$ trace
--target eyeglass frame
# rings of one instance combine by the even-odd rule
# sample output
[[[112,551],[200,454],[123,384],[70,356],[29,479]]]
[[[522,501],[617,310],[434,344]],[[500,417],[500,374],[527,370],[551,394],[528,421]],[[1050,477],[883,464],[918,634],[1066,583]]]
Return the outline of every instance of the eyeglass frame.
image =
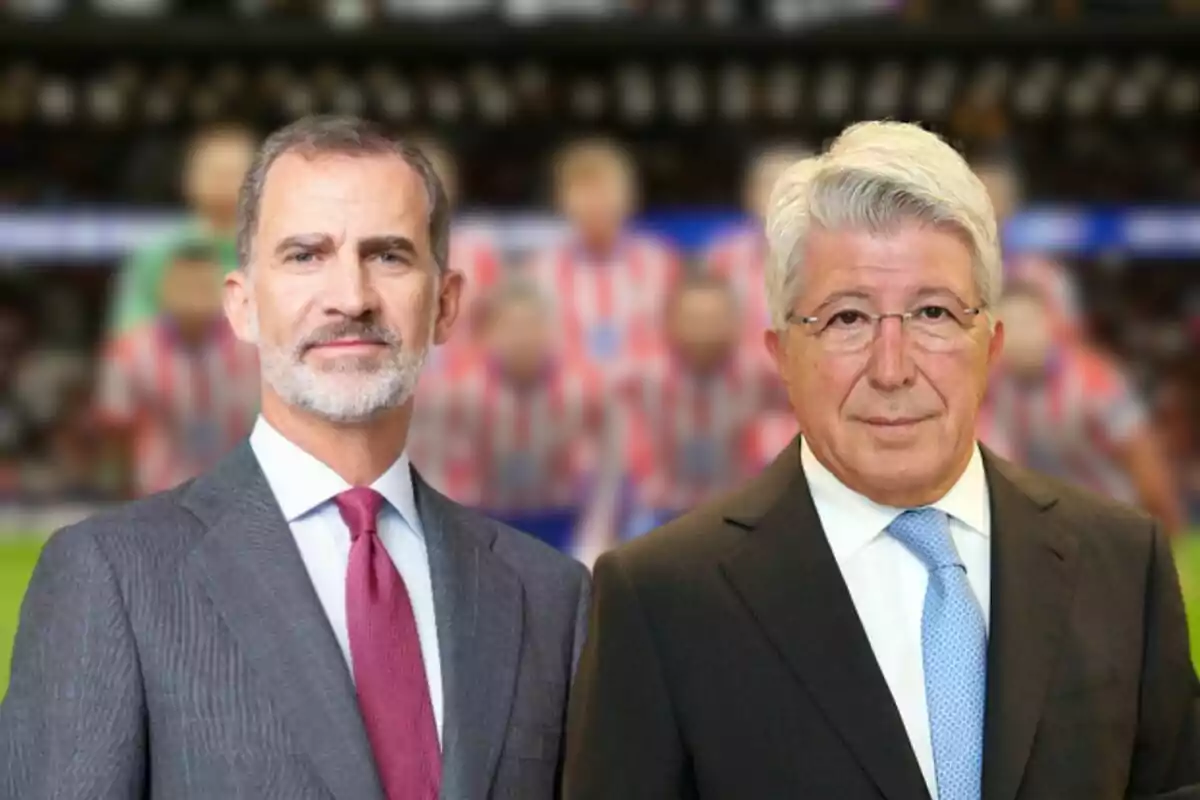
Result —
[[[835,314],[851,310],[863,315],[871,323],[873,332],[871,338],[865,341],[862,347],[844,351],[848,353],[860,352],[866,349],[878,339],[882,321],[889,318],[900,319],[902,331],[906,330],[907,323],[930,304],[904,312],[874,313],[857,309],[839,309]],[[821,321],[821,316],[802,315],[792,310],[785,318],[786,324],[809,326]],[[964,306],[959,312],[970,317],[972,322],[987,310],[987,305],[968,306]],[[970,330],[970,326],[965,326],[955,320],[961,330],[965,333]],[[812,335],[819,340],[823,331],[817,331]]]

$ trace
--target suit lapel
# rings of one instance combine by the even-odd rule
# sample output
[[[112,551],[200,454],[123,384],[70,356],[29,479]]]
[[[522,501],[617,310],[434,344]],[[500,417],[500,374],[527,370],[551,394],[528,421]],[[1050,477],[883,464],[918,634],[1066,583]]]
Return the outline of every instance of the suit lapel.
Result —
[[[187,571],[208,596],[251,666],[263,679],[261,684],[333,795],[341,800],[383,799],[371,750],[360,716],[352,679],[287,525],[248,444],[244,444],[212,472],[198,480],[187,493],[183,504],[210,526],[207,533],[189,557]]]
[[[725,574],[777,650],[884,796],[892,800],[927,798],[928,793],[903,724],[825,536],[800,465],[798,439],[766,472],[747,498],[745,512],[729,516],[730,523],[752,528],[745,544],[724,563]]]
[[[442,798],[487,798],[508,727],[518,672],[523,620],[523,591],[517,575],[492,552],[496,530],[466,517],[465,512],[431,488],[414,472],[417,502],[428,543],[445,692]]]
[[[1029,755],[1074,589],[1078,563],[1078,542],[1072,530],[1056,525],[1052,515],[1045,513],[1057,500],[1043,482],[985,452],[992,516],[992,596],[988,667],[983,788],[983,800],[1012,800],[1016,797]]]

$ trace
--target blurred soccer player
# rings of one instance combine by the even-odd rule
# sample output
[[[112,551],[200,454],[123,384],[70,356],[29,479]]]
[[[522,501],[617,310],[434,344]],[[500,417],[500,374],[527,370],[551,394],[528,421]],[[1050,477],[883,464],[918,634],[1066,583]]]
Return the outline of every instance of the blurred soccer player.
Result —
[[[1173,531],[1179,529],[1181,515],[1163,454],[1158,449],[1144,408],[1116,360],[1089,340],[1080,292],[1067,266],[1039,253],[1023,252],[1005,258],[1006,278],[1014,287],[1005,301],[1006,309],[1017,316],[1017,324],[1010,327],[1001,369],[989,386],[989,399],[981,413],[981,439],[1001,450],[1007,446],[1012,459],[1038,470],[1062,477],[1125,502],[1139,502]],[[973,160],[971,167],[986,188],[1001,228],[1016,214],[1024,200],[1024,182],[1019,163],[1008,153],[987,153]]]
[[[1056,335],[1081,341],[1086,335],[1084,313],[1078,287],[1067,268],[1060,262],[1046,255],[1033,252],[1023,251],[1013,254],[1006,254],[1004,266],[1006,280],[1031,284],[1039,288],[1047,302],[1047,310],[1051,312]],[[984,153],[972,160],[971,167],[986,189],[1002,232],[1006,224],[1016,215],[1024,201],[1024,180],[1019,164],[1013,156],[1000,152]]]
[[[531,276],[553,300],[567,341],[606,368],[652,336],[667,292],[680,271],[677,257],[667,246],[654,239],[627,230],[627,223],[637,204],[637,180],[633,161],[619,145],[605,140],[586,140],[569,146],[556,158],[554,175],[557,205],[571,226],[571,234],[565,242],[538,255],[531,264]]]
[[[501,279],[503,268],[501,257],[494,241],[479,229],[457,225],[452,229],[449,256],[449,268],[464,275],[464,288],[460,302],[466,322],[462,330],[455,331],[447,343],[431,351],[425,373],[439,373],[452,368],[456,361],[469,357],[478,345],[482,310],[482,299],[490,288]],[[442,182],[451,208],[456,211],[459,207],[460,189],[458,163],[453,154],[443,143],[431,137],[417,137],[413,143],[430,161]]]
[[[701,274],[684,278],[667,302],[665,334],[660,343],[637,356],[623,372],[618,389],[631,421],[632,472],[635,509],[625,535],[639,534],[746,478],[755,469],[754,438],[759,419],[787,403],[783,388],[765,357],[741,345],[742,320],[733,287],[719,277]]]
[[[110,317],[110,327],[116,335],[153,320],[160,309],[160,283],[171,257],[181,244],[202,240],[212,248],[225,273],[238,267],[235,237],[238,192],[257,145],[257,139],[249,129],[240,125],[224,123],[203,128],[194,134],[186,149],[182,178],[183,195],[190,215],[188,223],[177,233],[137,250],[119,272]]]
[[[224,316],[222,305],[223,266],[216,251],[206,244],[191,244],[173,251],[161,280],[157,303],[163,309],[158,316],[114,338],[102,359],[98,404],[101,419],[113,433],[121,458],[133,467],[133,493],[140,496],[171,488],[209,468],[249,433],[258,409],[258,375],[255,351],[237,341]]]
[[[773,146],[759,153],[749,164],[743,188],[743,205],[751,217],[750,223],[719,237],[707,250],[703,261],[707,270],[729,281],[745,311],[743,317],[748,337],[757,347],[770,322],[764,287],[764,275],[767,250],[762,225],[771,192],[780,175],[792,164],[811,155],[811,151],[799,144]],[[779,452],[777,448],[771,451],[770,460]]]
[[[1157,426],[1171,465],[1171,471],[1183,499],[1187,523],[1191,528],[1200,525],[1200,364],[1193,356],[1183,360],[1171,370],[1158,396],[1157,409]]]
[[[460,363],[439,385],[436,395],[422,405],[416,425],[423,443],[413,456],[422,472],[440,474],[448,495],[568,553],[596,549],[598,539],[611,538],[615,486],[621,465],[619,423],[600,371],[561,346],[548,301],[536,287],[523,280],[500,284],[486,302],[480,358]]]
[[[1040,287],[1027,283],[1012,283],[998,309],[1007,334],[999,368],[991,378],[981,420],[980,438],[999,453],[1027,467],[1063,479],[1124,502],[1139,502],[1171,531],[1179,531],[1182,522],[1168,467],[1158,446],[1144,408],[1131,385],[1113,362],[1057,331],[1053,302]]]

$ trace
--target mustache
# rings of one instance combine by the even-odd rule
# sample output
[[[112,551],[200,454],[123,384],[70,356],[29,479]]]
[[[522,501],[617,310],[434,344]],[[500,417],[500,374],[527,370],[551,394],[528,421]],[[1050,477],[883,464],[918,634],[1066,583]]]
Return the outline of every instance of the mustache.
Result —
[[[371,321],[358,321],[348,320],[317,329],[302,339],[297,348],[300,353],[314,347],[345,339],[356,339],[368,342],[383,344],[395,348],[402,346],[402,338],[389,329]]]

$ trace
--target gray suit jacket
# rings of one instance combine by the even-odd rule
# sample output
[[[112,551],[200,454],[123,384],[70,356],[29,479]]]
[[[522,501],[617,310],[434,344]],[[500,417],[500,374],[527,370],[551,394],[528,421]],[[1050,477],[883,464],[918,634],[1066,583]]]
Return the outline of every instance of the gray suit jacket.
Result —
[[[52,537],[41,556],[23,606],[8,694],[0,708],[0,797],[4,800],[193,799],[384,800],[358,709],[352,680],[286,523],[249,446],[244,443],[213,471],[188,484],[64,529]],[[584,632],[590,582],[585,568],[532,539],[477,515],[447,500],[414,475],[418,508],[428,541],[445,692],[443,800],[538,800],[558,796],[567,695]]]

